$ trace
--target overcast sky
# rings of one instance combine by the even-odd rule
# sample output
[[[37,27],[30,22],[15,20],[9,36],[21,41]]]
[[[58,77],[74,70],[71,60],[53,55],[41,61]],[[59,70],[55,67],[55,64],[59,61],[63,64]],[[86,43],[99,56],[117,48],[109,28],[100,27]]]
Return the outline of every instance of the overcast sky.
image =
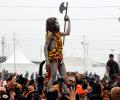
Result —
[[[68,15],[70,16],[71,20],[71,35],[68,37],[66,37],[64,49],[64,55],[67,56],[83,57],[83,47],[81,43],[82,41],[83,43],[83,38],[85,35],[86,49],[86,56],[90,57],[94,60],[96,61],[105,62],[108,58],[108,54],[113,52],[113,53],[118,54],[120,53],[120,23],[118,19],[120,16],[120,0],[65,0],[11,0],[0,0],[0,41],[4,35],[5,39],[5,55],[9,57],[10,56],[12,51],[13,51],[13,33],[15,33],[16,41],[16,47],[21,49],[25,55],[29,60],[39,60],[44,58],[43,53],[43,50],[45,38],[45,22],[48,17],[53,17],[51,16],[57,17],[59,22],[60,22],[61,27],[61,31],[63,31],[64,24],[64,20],[63,20],[65,11],[63,14],[60,14],[59,9],[59,5],[64,1],[68,1]],[[2,50],[2,46],[0,44],[0,51]],[[2,55],[2,52],[0,52],[0,55]],[[43,57],[41,57],[41,53],[42,55]]]

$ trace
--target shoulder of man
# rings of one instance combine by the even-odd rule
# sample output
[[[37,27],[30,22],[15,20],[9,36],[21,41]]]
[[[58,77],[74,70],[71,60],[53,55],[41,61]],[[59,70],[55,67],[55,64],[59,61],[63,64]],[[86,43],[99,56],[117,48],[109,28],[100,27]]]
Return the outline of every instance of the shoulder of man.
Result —
[[[119,67],[118,62],[114,61],[114,67]]]
[[[118,62],[114,61],[114,63],[118,65]]]
[[[49,31],[46,33],[46,39],[49,39],[53,37],[53,33]]]
[[[48,31],[47,34],[47,36],[52,36],[54,34],[52,32]]]
[[[108,60],[106,64],[107,64],[107,66],[110,64],[111,60]]]

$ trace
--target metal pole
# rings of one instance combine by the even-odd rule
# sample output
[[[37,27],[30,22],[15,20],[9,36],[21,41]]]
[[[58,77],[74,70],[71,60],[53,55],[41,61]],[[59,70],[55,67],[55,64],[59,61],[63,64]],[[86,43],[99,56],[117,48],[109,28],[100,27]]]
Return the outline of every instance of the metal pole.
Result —
[[[85,36],[83,36],[83,42],[81,43],[83,46],[83,57],[84,61],[83,59],[84,69],[84,73],[86,70],[86,61],[85,50],[85,46],[86,44],[85,40]]]
[[[1,40],[2,46],[2,57],[4,57],[4,47],[5,41],[4,43],[5,40],[3,36],[2,38],[2,42]]]
[[[15,33],[13,33],[13,43],[14,55],[14,68],[16,73],[17,73],[16,70],[16,61],[15,48],[15,41],[16,41],[15,37]]]
[[[86,70],[86,60],[85,57],[86,59],[85,54],[85,36],[83,36],[83,43],[84,55],[84,73]]]
[[[87,50],[86,49],[87,52],[87,58],[88,56],[88,49],[89,43],[86,43],[87,48],[86,46]]]

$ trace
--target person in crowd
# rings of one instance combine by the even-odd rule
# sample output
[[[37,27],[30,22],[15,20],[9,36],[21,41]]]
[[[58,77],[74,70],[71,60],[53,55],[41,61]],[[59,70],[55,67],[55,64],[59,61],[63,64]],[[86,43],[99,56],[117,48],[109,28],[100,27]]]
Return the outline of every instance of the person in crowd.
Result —
[[[109,60],[107,62],[107,66],[106,64],[107,71],[109,75],[110,80],[113,80],[111,79],[115,76],[113,75],[118,75],[119,73],[119,68],[118,64],[114,59],[114,55],[113,54],[109,54]]]
[[[112,100],[120,100],[120,87],[115,87],[111,89],[111,96]]]
[[[108,85],[104,87],[103,91],[103,95],[101,96],[103,96],[103,100],[111,100],[110,90],[111,92],[111,90],[109,85]]]
[[[65,32],[61,32],[60,30],[60,26],[58,22],[57,18],[53,17],[47,19],[46,22],[46,39],[44,48],[44,52],[46,60],[46,69],[48,73],[51,76],[49,77],[50,79],[48,83],[48,92],[49,90],[52,86],[55,80],[56,80],[57,70],[58,70],[61,77],[67,82],[67,76],[64,62],[63,61],[63,55],[62,51],[63,47],[62,38],[60,37],[65,36],[70,34],[71,25],[70,23],[70,19],[67,15],[64,19],[65,21],[69,21],[68,22],[67,28]]]
[[[9,96],[6,92],[6,88],[4,87],[0,87],[0,100],[9,100]]]
[[[89,100],[103,100],[102,93],[103,95],[102,87],[101,83],[97,80],[97,81],[93,78],[91,82],[89,82],[90,85],[92,89],[91,88],[91,92],[89,96]]]

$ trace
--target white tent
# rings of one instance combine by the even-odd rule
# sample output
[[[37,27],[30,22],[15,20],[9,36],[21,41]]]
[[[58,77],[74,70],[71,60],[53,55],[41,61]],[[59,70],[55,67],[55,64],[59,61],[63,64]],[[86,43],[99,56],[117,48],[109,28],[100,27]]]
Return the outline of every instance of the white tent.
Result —
[[[31,62],[26,58],[21,50],[16,50],[15,52],[15,56],[14,53],[3,63],[2,62],[0,70],[2,71],[4,69],[9,71],[10,72],[15,72],[19,74],[23,74],[23,76],[26,72],[27,70],[29,73],[30,74],[34,72],[37,72],[38,70],[38,66]]]

